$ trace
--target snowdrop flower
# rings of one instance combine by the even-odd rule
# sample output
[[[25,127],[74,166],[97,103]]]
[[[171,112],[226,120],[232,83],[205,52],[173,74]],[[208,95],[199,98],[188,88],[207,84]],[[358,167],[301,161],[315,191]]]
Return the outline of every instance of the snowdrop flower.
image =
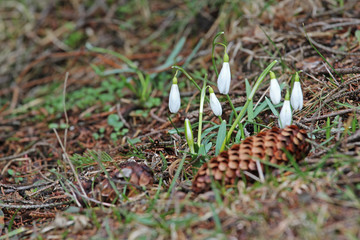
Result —
[[[291,97],[291,104],[294,110],[301,110],[303,106],[303,95],[300,83],[299,78],[298,72],[296,72],[294,85],[293,86]]]
[[[222,114],[222,107],[214,92],[212,87],[209,87],[209,94],[210,102],[210,106],[213,112],[216,116],[221,116]]]
[[[217,85],[220,93],[223,94],[228,94],[230,86],[231,79],[231,75],[229,61],[229,57],[227,53],[225,52],[224,56],[224,60],[223,65],[217,80]]]
[[[186,118],[185,121],[184,125],[185,129],[185,137],[191,153],[195,153],[194,146],[194,141],[193,134],[191,126],[191,124],[188,118]]]
[[[273,104],[276,104],[280,103],[281,97],[281,89],[277,79],[276,78],[275,74],[271,71],[270,72],[270,76],[271,80],[270,85],[270,98]]]
[[[173,83],[171,87],[169,98],[169,109],[171,113],[177,113],[180,107],[181,102],[180,98],[180,94],[179,89],[177,83],[177,79],[175,76],[172,81]]]
[[[280,112],[278,123],[280,127],[280,128],[284,128],[289,125],[291,125],[292,119],[292,112],[289,99],[289,91],[288,89],[285,98],[285,100],[283,104],[283,106]]]

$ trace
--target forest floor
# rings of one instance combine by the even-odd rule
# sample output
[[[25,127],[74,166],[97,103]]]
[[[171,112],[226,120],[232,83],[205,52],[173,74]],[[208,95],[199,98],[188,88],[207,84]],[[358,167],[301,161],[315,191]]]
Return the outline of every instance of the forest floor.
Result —
[[[360,2],[355,0],[343,1],[263,1],[144,1],[140,0],[126,1],[54,0],[49,4],[34,0],[24,1],[0,1],[0,227],[1,239],[288,239],[360,239]],[[232,75],[229,95],[237,110],[245,104],[248,84],[253,87],[257,78],[274,59],[279,63],[272,68],[283,87],[292,83],[295,72],[299,71],[304,97],[304,109],[293,114],[293,123],[307,131],[311,141],[311,152],[302,162],[265,173],[265,181],[247,182],[239,181],[234,185],[199,194],[192,192],[192,180],[200,164],[214,156],[216,136],[220,122],[205,103],[203,126],[207,152],[201,156],[189,155],[184,135],[184,120],[188,117],[193,127],[197,126],[200,93],[184,75],[178,75],[182,103],[179,113],[171,114],[168,109],[168,98],[174,72],[170,67],[177,64],[187,70],[201,87],[205,73],[217,94],[215,75],[211,57],[213,37],[224,30]],[[249,135],[277,124],[277,115],[282,103],[271,109],[266,100],[270,80],[267,76],[254,97],[254,117],[245,119],[243,125]],[[217,93],[223,105],[223,118],[230,122],[234,117],[226,98]],[[215,63],[219,71],[222,63],[223,48],[218,45],[215,49]],[[238,140],[234,132],[233,144]]]

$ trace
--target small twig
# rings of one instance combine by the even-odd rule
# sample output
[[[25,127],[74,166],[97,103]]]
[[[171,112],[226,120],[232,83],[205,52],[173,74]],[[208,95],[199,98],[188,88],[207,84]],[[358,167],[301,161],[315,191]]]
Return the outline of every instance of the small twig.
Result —
[[[322,31],[328,30],[329,29],[341,27],[348,26],[356,26],[360,25],[360,20],[355,20],[351,22],[344,22],[333,24],[329,24],[325,26],[322,27]]]
[[[266,182],[265,181],[264,175],[262,169],[261,165],[259,160],[257,158],[256,162],[257,168],[259,175],[261,184],[262,183]]]
[[[347,142],[351,142],[360,141],[360,130],[357,130],[355,133],[348,137]]]
[[[357,53],[350,53],[342,51],[336,50],[333,49],[319,43],[314,40],[309,36],[308,37],[309,41],[311,41],[313,45],[315,45],[317,47],[329,52],[336,54],[350,56],[348,55],[353,56],[360,56],[360,53],[356,52]],[[303,29],[301,27],[300,29],[303,33],[304,34],[305,34]]]
[[[44,208],[55,207],[61,205],[68,205],[73,201],[63,201],[65,202],[52,203],[48,204],[44,204],[28,205],[30,204],[22,205],[16,205],[0,203],[0,207],[14,209],[33,209]]]
[[[295,120],[293,123],[298,126],[304,129],[309,130],[310,130],[310,127],[307,126],[299,122],[295,122]]]
[[[18,161],[25,161],[29,160],[30,164],[31,163],[31,159],[27,157],[22,157],[24,158],[19,158],[13,159],[7,162],[7,163],[3,168],[1,172],[1,175],[5,175],[4,174],[8,168],[13,162]]]
[[[44,182],[46,183],[37,183],[30,185],[22,186],[18,186],[8,185],[0,183],[0,187],[9,188],[3,191],[5,192],[6,193],[17,191],[25,190],[35,188],[46,185],[50,184],[52,185],[51,181],[50,183],[48,182]]]
[[[66,122],[66,126],[64,134],[64,148],[66,152],[67,140],[67,134],[69,125],[69,121],[66,109],[66,92],[67,82],[69,74],[69,72],[66,72],[64,83],[63,94],[63,104],[65,120]]]
[[[258,177],[251,173],[247,171],[243,171],[243,173],[256,181],[261,182],[262,182]]]
[[[328,117],[339,116],[337,115],[342,115],[353,112],[357,112],[360,113],[360,108],[348,108],[350,109],[339,110],[341,111],[332,112],[328,114],[315,117],[309,118],[303,118],[300,122],[304,123],[308,122],[315,121],[328,118]]]
[[[127,128],[130,128],[130,125],[129,124],[125,119],[122,114],[120,110],[120,103],[116,104],[116,107],[117,113],[120,119],[124,124]]]
[[[75,191],[71,188],[69,189],[71,193],[71,195],[74,201],[78,207],[82,207],[82,206],[77,197]],[[82,194],[77,191],[80,196]]]
[[[344,131],[340,131],[336,133],[336,138],[335,136],[336,141],[339,141],[340,140],[340,136],[343,132],[344,134]],[[338,122],[339,120],[337,127],[337,129],[340,129],[342,125],[342,117],[339,117],[339,118]]]
[[[335,82],[338,87],[339,87],[339,84],[336,79],[333,75],[331,71],[329,69],[323,61],[323,65],[329,74]],[[335,70],[334,73],[337,73]]]
[[[32,193],[28,194],[26,194],[30,197],[38,194],[43,191],[52,187],[58,184],[58,182],[53,182],[55,183],[52,183],[49,185],[39,189],[36,191]]]
[[[5,161],[13,159],[22,157],[23,156],[31,153],[36,151],[36,147],[39,146],[49,146],[54,149],[55,149],[51,144],[44,142],[41,141],[41,142],[36,143],[29,149],[18,154],[13,155],[9,156],[7,156],[0,158],[0,161]]]
[[[332,97],[327,99],[327,100],[324,101],[324,104],[328,103],[337,99],[344,97],[348,95],[355,95],[355,94],[360,92],[360,89],[359,89],[352,91],[347,91],[347,93],[345,88],[344,91],[341,91],[337,94]]]
[[[71,169],[76,179],[81,190],[84,195],[86,195],[86,193],[82,185],[78,175],[68,155],[67,154],[59,136],[56,129],[54,127],[53,130],[54,131],[58,141],[63,151],[64,156],[70,166]]]
[[[154,112],[155,110],[156,112],[156,109],[152,109],[150,112],[151,117],[159,122],[164,123],[168,122],[166,121],[168,120],[165,120],[157,116]]]
[[[323,69],[316,72],[314,73],[317,74],[336,73],[336,72],[340,74],[355,74],[360,73],[360,67],[356,67],[354,66],[350,68],[335,68],[334,70],[332,69]]]
[[[35,147],[33,147],[21,153],[15,155],[9,156],[7,156],[0,158],[0,161],[4,161],[11,160],[17,158],[19,158],[23,156],[33,152],[36,151]]]

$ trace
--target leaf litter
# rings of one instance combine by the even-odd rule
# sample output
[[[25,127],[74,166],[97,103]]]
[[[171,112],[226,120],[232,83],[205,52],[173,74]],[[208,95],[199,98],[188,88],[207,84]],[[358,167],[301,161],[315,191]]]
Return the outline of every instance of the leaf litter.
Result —
[[[341,3],[286,1],[271,4],[261,1],[252,1],[237,7],[236,1],[227,3],[209,3],[197,6],[172,2],[155,2],[132,9],[132,2],[119,6],[114,3],[87,3],[79,1],[61,4],[58,0],[48,7],[34,1],[34,9],[17,1],[1,3],[0,11],[8,36],[0,35],[6,49],[1,49],[0,66],[0,229],[6,237],[17,235],[22,238],[46,238],[52,236],[72,238],[123,238],[134,239],[145,236],[152,239],[175,238],[183,239],[222,238],[234,239],[241,238],[278,239],[360,238],[358,226],[360,179],[359,169],[360,115],[359,25],[360,5],[356,0]],[[168,121],[167,98],[171,77],[168,68],[161,68],[179,39],[184,36],[186,40],[173,62],[179,65],[185,62],[198,41],[203,41],[199,51],[194,54],[188,68],[194,72],[211,67],[209,43],[219,29],[226,30],[231,63],[234,67],[231,99],[238,99],[240,107],[245,96],[245,79],[254,80],[271,59],[279,59],[280,63],[272,70],[280,72],[279,81],[290,83],[294,69],[300,70],[304,96],[304,109],[294,115],[295,124],[311,133],[312,152],[299,166],[303,174],[290,172],[280,168],[271,173],[265,168],[265,183],[238,181],[232,188],[195,195],[191,190],[191,180],[195,174],[192,159],[188,157],[172,191],[168,192],[186,147],[181,135],[171,134],[174,126],[181,129],[186,115],[194,125],[197,120],[194,93],[185,83],[182,93],[190,98],[188,108]],[[151,99],[158,99],[148,107],[139,100],[128,84],[137,88],[138,75],[130,69],[156,76],[158,82],[151,82]],[[120,53],[136,65],[132,68],[114,55],[101,53],[84,48],[86,42],[105,49],[109,48]],[[272,126],[277,117],[269,110],[261,112],[258,118],[261,124]],[[62,104],[65,71],[69,73],[66,89],[66,120]],[[263,83],[255,97],[258,101],[269,85]],[[204,120],[217,122],[208,107]],[[56,128],[61,142],[66,144],[64,153],[52,128]],[[225,115],[230,115],[232,109],[224,105]],[[119,75],[111,75],[106,70],[119,70]],[[72,162],[76,175],[69,167]],[[69,163],[64,156],[65,152],[70,158]],[[120,120],[127,124],[119,125]]]

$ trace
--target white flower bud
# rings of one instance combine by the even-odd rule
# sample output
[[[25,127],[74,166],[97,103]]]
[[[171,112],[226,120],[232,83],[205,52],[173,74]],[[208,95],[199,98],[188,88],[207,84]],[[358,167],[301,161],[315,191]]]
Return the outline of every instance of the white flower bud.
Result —
[[[171,87],[169,98],[169,109],[171,113],[177,113],[179,110],[181,103],[179,88],[178,89],[177,81],[176,77],[174,77],[172,86]]]
[[[280,114],[279,118],[278,123],[280,127],[280,128],[284,128],[289,125],[291,125],[292,119],[292,112],[289,100],[285,100],[283,104],[283,106],[280,112]]]
[[[229,62],[223,62],[223,65],[218,78],[217,82],[217,86],[221,94],[228,94],[229,92],[230,85],[231,81],[231,75]]]
[[[270,98],[273,104],[277,104],[280,103],[281,97],[281,89],[277,79],[276,78],[274,73],[270,71],[271,82],[270,83]]]
[[[216,96],[214,92],[209,91],[210,93],[210,106],[214,114],[214,115],[219,116],[223,115],[222,114],[222,108],[221,104]]]
[[[291,97],[291,104],[294,110],[301,110],[303,106],[303,96],[301,86],[299,81],[295,81],[294,83],[292,92]]]

